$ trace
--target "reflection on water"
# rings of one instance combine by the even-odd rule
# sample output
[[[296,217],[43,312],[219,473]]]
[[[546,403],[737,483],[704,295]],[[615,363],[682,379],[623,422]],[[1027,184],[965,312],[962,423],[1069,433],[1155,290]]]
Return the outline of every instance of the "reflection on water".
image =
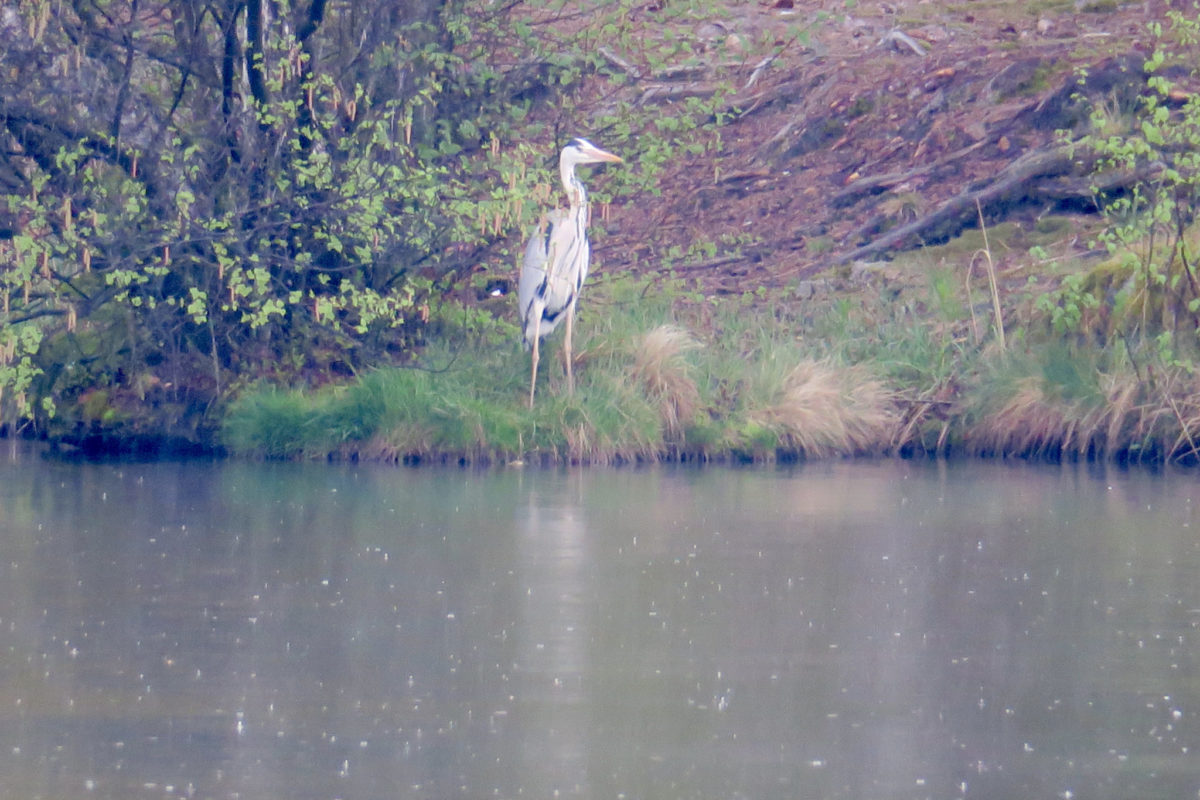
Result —
[[[700,798],[1196,797],[1200,786],[1200,676],[1194,640],[1200,623],[1200,543],[1194,530],[1196,477],[984,464],[832,463],[785,470],[671,469],[473,472],[317,465],[173,463],[66,464],[5,444],[0,470],[0,781],[7,798],[479,798],[483,797]]]

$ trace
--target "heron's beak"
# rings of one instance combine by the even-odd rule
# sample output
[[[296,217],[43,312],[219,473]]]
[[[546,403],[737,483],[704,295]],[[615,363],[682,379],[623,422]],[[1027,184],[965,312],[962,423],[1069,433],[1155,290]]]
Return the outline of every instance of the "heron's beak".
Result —
[[[623,159],[616,155],[593,146],[593,147],[583,149],[584,154],[591,160],[595,162],[600,162],[623,163]]]

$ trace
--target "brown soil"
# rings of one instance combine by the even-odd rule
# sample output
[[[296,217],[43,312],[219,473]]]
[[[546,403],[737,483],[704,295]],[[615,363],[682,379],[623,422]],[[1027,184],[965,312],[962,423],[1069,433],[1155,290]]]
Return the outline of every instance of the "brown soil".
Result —
[[[933,2],[909,0],[861,4],[847,13],[841,0],[792,3],[782,0],[773,7],[745,3],[739,19],[720,30],[697,25],[697,35],[720,35],[732,44],[772,37],[786,48],[753,85],[740,90],[731,106],[736,119],[721,128],[721,152],[685,163],[661,181],[662,197],[614,207],[597,246],[598,270],[657,269],[672,247],[685,249],[697,241],[720,242],[716,255],[681,260],[676,273],[696,278],[709,294],[738,293],[759,287],[804,289],[803,281],[840,265],[887,258],[902,250],[942,241],[979,222],[968,192],[988,187],[1008,167],[1054,148],[1057,130],[1079,125],[1085,113],[1073,96],[1080,88],[1077,69],[1088,69],[1085,92],[1101,102],[1124,103],[1142,87],[1141,64],[1150,45],[1145,23],[1165,17],[1166,2]],[[1035,189],[1019,181],[981,203],[988,226],[1013,218],[1029,223],[1045,214],[1075,215],[1083,228],[1093,212],[1082,165],[1064,170],[1061,165]],[[649,103],[664,92],[704,92],[707,83],[643,80],[634,86]],[[830,17],[812,25],[807,43],[786,40],[798,21],[823,11]],[[940,219],[910,234],[883,238],[945,207]],[[749,56],[734,80],[742,87],[755,66]],[[1079,251],[1086,245],[1079,236],[1067,236],[1062,246]],[[645,9],[645,23],[652,31],[654,10]]]

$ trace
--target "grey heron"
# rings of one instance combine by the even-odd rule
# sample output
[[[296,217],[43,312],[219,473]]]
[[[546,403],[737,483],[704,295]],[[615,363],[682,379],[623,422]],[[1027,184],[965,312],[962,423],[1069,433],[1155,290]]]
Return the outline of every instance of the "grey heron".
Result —
[[[527,243],[518,285],[519,308],[522,316],[524,347],[532,350],[532,372],[529,403],[533,407],[539,356],[539,343],[565,319],[566,325],[564,347],[568,392],[573,393],[574,387],[571,350],[574,313],[580,292],[587,275],[590,257],[590,246],[587,234],[590,212],[586,190],[574,171],[578,165],[608,162],[621,163],[621,158],[597,147],[586,139],[574,138],[562,149],[559,160],[562,183],[570,201],[567,209],[557,208],[547,213]]]

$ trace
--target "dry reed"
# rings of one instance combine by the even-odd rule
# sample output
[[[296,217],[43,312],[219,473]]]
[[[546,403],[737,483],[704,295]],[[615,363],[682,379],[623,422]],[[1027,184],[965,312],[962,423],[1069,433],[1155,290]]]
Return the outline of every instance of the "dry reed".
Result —
[[[1200,454],[1195,443],[1200,430],[1200,400],[1196,378],[1174,378],[1153,389],[1131,374],[1102,374],[1098,376],[1099,395],[1093,398],[1069,400],[1055,394],[1042,378],[1028,377],[1019,381],[1013,394],[994,411],[983,415],[966,433],[968,449],[977,454],[1058,459],[1063,457],[1136,461],[1141,459],[1194,460]]]
[[[850,455],[884,451],[896,436],[901,419],[893,391],[860,367],[839,367],[823,361],[807,360],[799,364],[788,374],[778,395],[771,403],[750,414],[751,421],[778,432],[781,448],[810,458],[834,455]]]
[[[433,452],[433,432],[426,427],[418,425],[399,424],[381,431],[364,442],[344,445],[341,449],[343,457],[350,457],[364,460],[391,463],[402,463],[411,458],[425,456]]]
[[[640,338],[637,344],[631,369],[631,379],[639,385],[658,413],[667,436],[677,438],[682,434],[684,426],[693,418],[700,405],[700,394],[685,357],[685,353],[699,348],[699,344],[685,329],[665,323],[653,329]]]

